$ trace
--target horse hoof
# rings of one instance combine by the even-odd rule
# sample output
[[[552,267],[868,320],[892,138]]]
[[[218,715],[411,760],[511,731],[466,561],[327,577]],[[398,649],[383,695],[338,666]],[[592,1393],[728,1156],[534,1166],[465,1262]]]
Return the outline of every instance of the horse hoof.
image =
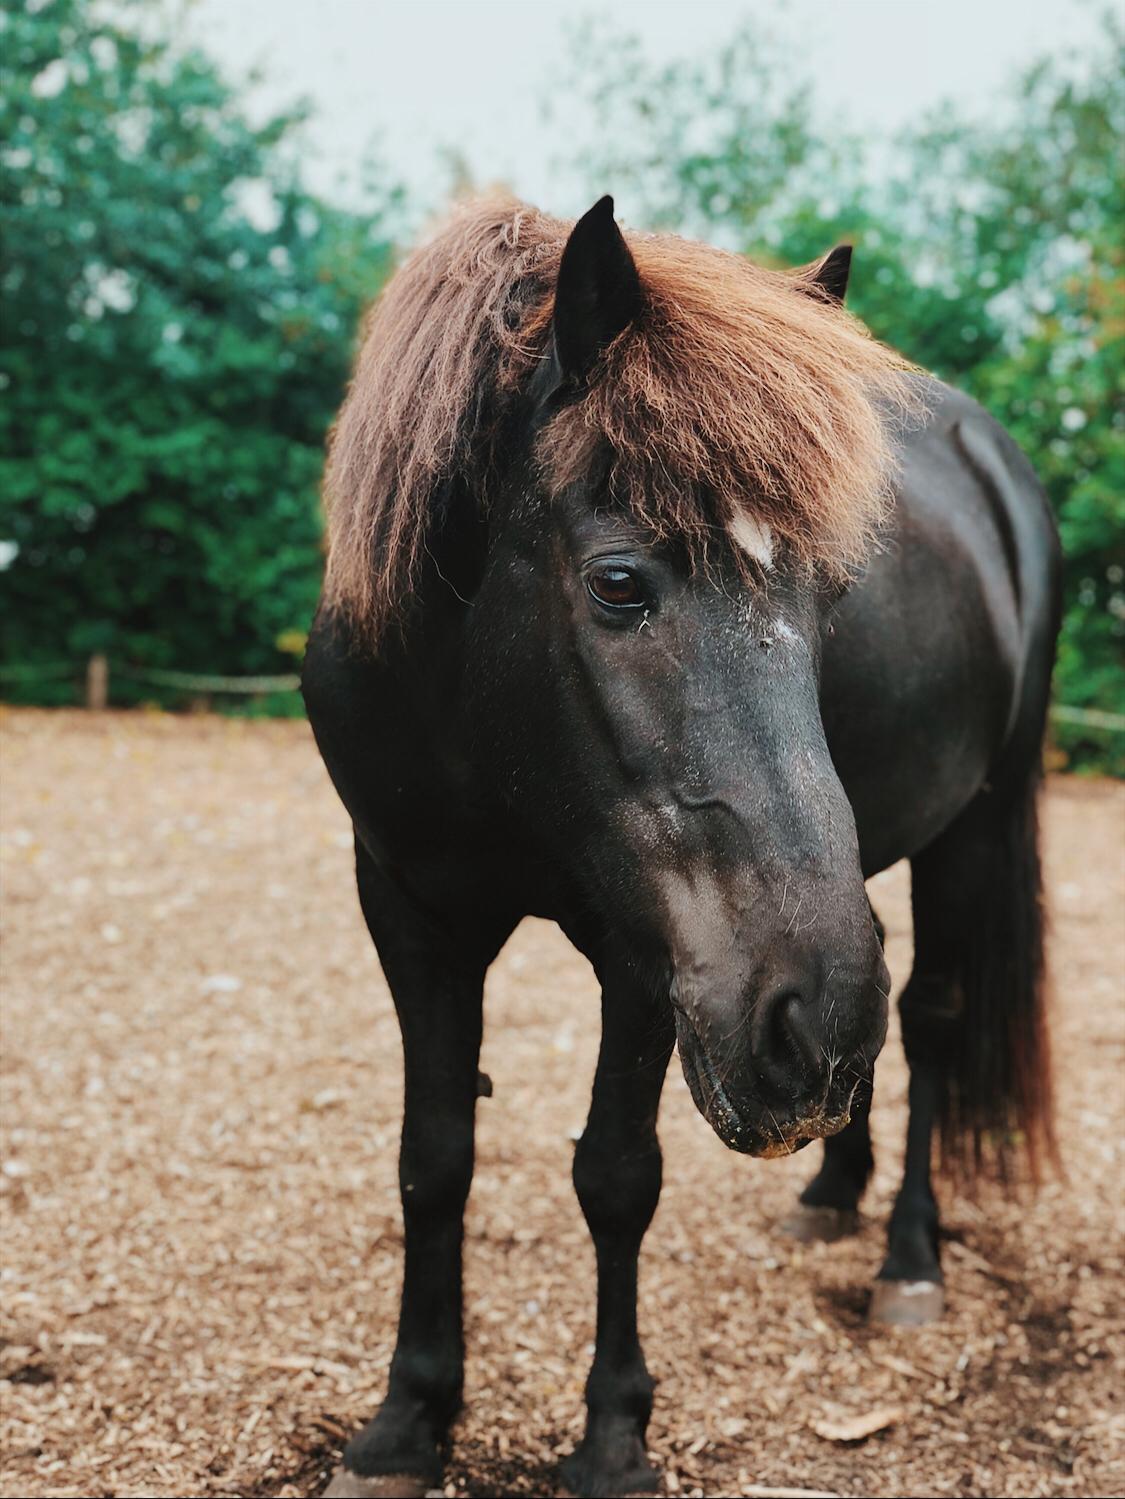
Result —
[[[822,1242],[830,1243],[857,1232],[859,1227],[859,1214],[857,1210],[799,1204],[792,1214],[780,1223],[781,1232],[802,1243]]]
[[[874,1285],[868,1321],[884,1325],[903,1326],[919,1326],[939,1320],[944,1310],[944,1290],[941,1282],[933,1281],[877,1280]]]
[[[428,1487],[424,1481],[408,1474],[361,1476],[342,1466],[337,1469],[324,1493],[324,1499],[424,1499]]]
[[[662,1492],[660,1476],[654,1470],[625,1477],[616,1476],[608,1482],[579,1483],[574,1479],[561,1478],[557,1491],[562,1499],[607,1499],[658,1499]]]

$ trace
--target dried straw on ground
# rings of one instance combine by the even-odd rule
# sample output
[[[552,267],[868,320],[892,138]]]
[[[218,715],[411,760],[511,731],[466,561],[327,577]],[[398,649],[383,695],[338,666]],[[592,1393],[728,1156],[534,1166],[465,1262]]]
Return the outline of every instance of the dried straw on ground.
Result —
[[[400,1270],[400,1231],[394,1184],[401,1067],[393,1012],[352,896],[348,828],[303,725],[8,711],[3,722],[3,1315],[3,1495],[315,1495],[347,1432],[373,1410],[386,1378]],[[1125,790],[1106,783],[1052,781],[1045,829],[1059,1005],[1061,1139],[1071,1178],[1028,1205],[947,1200],[948,1320],[920,1333],[871,1330],[863,1319],[901,1148],[905,1073],[893,1037],[880,1068],[875,1124],[880,1163],[861,1236],[832,1246],[797,1248],[774,1232],[814,1158],[757,1163],[728,1154],[696,1113],[674,1068],[662,1116],[667,1186],[643,1259],[641,1323],[659,1386],[651,1437],[672,1494],[758,1495],[793,1488],[839,1495],[1112,1495],[1125,1491],[1120,1400],[1122,921],[1120,856]],[[551,1494],[557,1457],[576,1440],[593,1322],[592,1255],[568,1179],[572,1135],[583,1119],[596,1046],[597,1003],[590,972],[552,927],[528,922],[501,955],[489,981],[484,1059],[496,1096],[480,1103],[479,1168],[468,1217],[468,1410],[456,1433],[448,1494]],[[909,969],[906,879],[898,869],[872,883],[898,983]]]

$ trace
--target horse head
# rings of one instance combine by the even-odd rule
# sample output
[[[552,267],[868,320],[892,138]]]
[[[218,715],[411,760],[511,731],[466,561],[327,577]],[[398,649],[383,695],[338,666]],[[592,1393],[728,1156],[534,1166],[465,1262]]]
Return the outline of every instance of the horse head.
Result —
[[[729,1147],[759,1155],[783,1153],[844,1127],[856,1088],[867,1087],[886,1030],[888,977],[864,888],[853,815],[828,751],[818,701],[820,653],[831,601],[838,592],[779,529],[755,515],[752,494],[726,516],[709,508],[705,485],[673,495],[676,525],[628,500],[616,460],[623,445],[593,442],[576,465],[572,449],[587,440],[585,407],[597,382],[612,411],[613,354],[648,313],[646,282],[604,199],[576,225],[560,261],[546,353],[531,380],[526,415],[533,458],[515,471],[492,515],[490,548],[468,623],[468,688],[490,772],[531,837],[548,845],[568,886],[673,1007],[683,1069],[697,1106]],[[688,411],[665,420],[704,429],[723,413]],[[682,397],[703,404],[712,394],[686,382]],[[545,478],[544,446],[566,477]],[[657,407],[666,393],[649,388],[648,403]],[[624,380],[647,377],[625,367]]]

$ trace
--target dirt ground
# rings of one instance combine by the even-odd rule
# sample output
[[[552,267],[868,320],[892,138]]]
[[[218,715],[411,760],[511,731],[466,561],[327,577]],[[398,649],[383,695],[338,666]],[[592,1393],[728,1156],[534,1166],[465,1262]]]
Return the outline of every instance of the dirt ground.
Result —
[[[395,1167],[401,1059],[393,1011],[353,895],[349,830],[303,724],[7,710],[2,722],[3,956],[3,1211],[3,1495],[316,1495],[346,1434],[378,1404],[392,1348],[401,1250]],[[814,1149],[791,1160],[757,1162],[729,1154],[694,1110],[675,1062],[661,1115],[665,1192],[642,1258],[641,1332],[659,1389],[649,1438],[670,1494],[740,1495],[794,1489],[842,1495],[1115,1495],[1125,1490],[1121,1307],[1125,786],[1055,778],[1045,813],[1063,1141],[1069,1178],[1020,1203],[943,1194],[949,1310],[940,1327],[875,1331],[864,1318],[903,1145],[905,1070],[893,1035],[879,1068],[874,1119],[879,1163],[860,1235],[832,1246],[798,1247],[776,1231],[814,1165]],[[479,1163],[467,1220],[467,1402],[447,1472],[446,1495],[552,1494],[557,1461],[578,1437],[594,1313],[592,1252],[568,1178],[573,1139],[583,1120],[597,1045],[597,998],[590,971],[552,925],[525,922],[489,975],[484,1062],[496,1092],[479,1106]],[[907,877],[900,867],[871,882],[898,984],[909,970]],[[878,1434],[850,1443],[832,1438],[833,1423],[875,1412],[894,1417]]]

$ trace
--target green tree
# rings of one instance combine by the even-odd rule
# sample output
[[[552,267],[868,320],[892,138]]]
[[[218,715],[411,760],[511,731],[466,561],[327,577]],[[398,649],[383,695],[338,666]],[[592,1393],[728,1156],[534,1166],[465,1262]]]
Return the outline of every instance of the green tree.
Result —
[[[916,145],[922,180],[941,181],[940,162],[978,186],[970,209],[948,190],[932,208],[951,256],[966,261],[1000,291],[995,300],[1005,308],[1005,344],[966,375],[966,384],[1005,424],[1033,459],[1058,516],[1065,557],[1065,611],[1055,683],[1056,696],[1064,705],[1125,712],[1125,263],[1121,235],[1125,214],[1121,145],[1125,135],[1125,25],[1111,13],[1105,17],[1100,47],[1090,57],[1048,59],[1031,69],[1018,88],[1012,122],[1001,129],[963,129],[952,143],[944,130],[924,137]],[[1123,741],[1063,722],[1057,738],[1077,756],[1094,755],[1125,771]]]
[[[1009,428],[1031,457],[1052,499],[1065,548],[1065,616],[1055,688],[1064,705],[1125,710],[1125,409],[1122,404],[1125,315],[1120,227],[1125,220],[1120,148],[1125,129],[1123,24],[1107,14],[1099,44],[1088,56],[1049,58],[1030,70],[985,124],[949,111],[899,144],[899,165],[888,181],[876,181],[861,140],[820,125],[810,87],[792,68],[792,53],[754,24],[742,28],[717,55],[654,68],[635,43],[589,31],[577,37],[568,86],[582,95],[596,128],[580,165],[598,191],[611,183],[642,224],[687,229],[776,264],[807,263],[840,239],[858,246],[849,304],[879,336],[931,371],[973,393]],[[1057,737],[1074,752],[1125,769],[1123,741],[1063,725]]]
[[[325,206],[302,189],[289,150],[299,111],[252,127],[232,90],[204,55],[149,39],[135,10],[67,0],[18,2],[0,14],[0,224],[5,312],[0,350],[0,538],[19,549],[4,575],[7,659],[22,663],[75,659],[100,649],[126,662],[214,672],[274,672],[292,667],[292,651],[314,607],[320,574],[318,489],[325,435],[345,385],[358,313],[386,274],[390,249],[379,213],[356,215]]]
[[[613,187],[634,223],[695,234],[772,264],[791,266],[809,262],[840,241],[854,242],[859,253],[848,304],[884,339],[946,377],[955,377],[1001,344],[1002,328],[983,311],[990,294],[964,277],[949,278],[920,226],[907,232],[905,200],[874,192],[868,180],[865,143],[853,134],[821,128],[811,85],[794,67],[794,46],[756,19],[741,26],[718,53],[651,66],[636,40],[591,25],[575,34],[566,90],[580,96],[596,128],[578,166],[595,192]]]
[[[612,189],[628,205],[630,221],[652,228],[716,237],[737,250],[774,241],[793,201],[827,172],[838,174],[836,157],[813,127],[810,84],[795,75],[782,40],[759,22],[742,25],[717,53],[653,66],[637,39],[602,22],[587,22],[572,35],[572,48],[559,91],[571,108],[576,97],[595,128],[578,164],[594,195]]]

